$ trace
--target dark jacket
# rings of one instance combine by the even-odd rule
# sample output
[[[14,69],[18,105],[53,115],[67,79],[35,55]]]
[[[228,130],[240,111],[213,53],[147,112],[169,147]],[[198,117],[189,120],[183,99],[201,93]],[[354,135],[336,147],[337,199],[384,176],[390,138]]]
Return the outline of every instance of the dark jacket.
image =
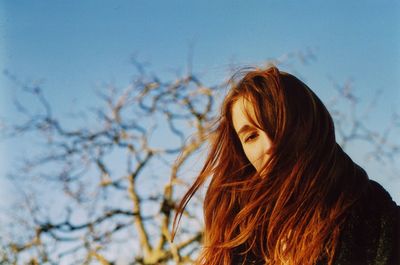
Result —
[[[342,230],[334,264],[335,265],[400,265],[400,207],[396,205],[387,191],[379,184],[373,180],[369,180],[368,188],[361,198],[352,207]],[[243,264],[265,264],[261,261],[255,261],[254,256],[251,261],[247,261]],[[235,264],[242,264],[243,260],[236,256],[233,263]],[[327,261],[321,260],[317,265],[326,265]]]
[[[344,226],[338,248],[337,259],[336,257],[334,265],[355,265],[359,264],[372,265],[400,265],[400,207],[396,205],[387,191],[379,184],[373,180],[369,180],[369,189],[353,208],[347,221]]]

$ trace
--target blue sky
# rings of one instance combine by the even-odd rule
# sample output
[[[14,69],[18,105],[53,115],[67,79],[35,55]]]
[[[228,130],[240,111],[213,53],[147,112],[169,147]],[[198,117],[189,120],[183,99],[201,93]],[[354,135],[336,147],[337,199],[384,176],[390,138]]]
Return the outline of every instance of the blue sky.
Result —
[[[386,125],[392,111],[399,112],[400,92],[400,1],[392,1],[231,1],[107,1],[93,0],[69,1],[51,0],[36,1],[2,0],[0,4],[0,66],[24,82],[39,82],[60,116],[71,111],[72,102],[81,107],[94,104],[96,100],[93,90],[103,84],[112,82],[121,86],[128,85],[134,71],[129,59],[135,54],[141,60],[150,62],[150,71],[159,71],[160,75],[170,76],[176,71],[184,72],[190,47],[193,47],[193,68],[213,85],[224,79],[228,65],[233,61],[239,65],[258,64],[268,59],[280,57],[289,52],[313,50],[317,58],[306,65],[296,65],[296,73],[324,100],[328,100],[333,94],[331,78],[340,84],[351,78],[357,93],[365,104],[371,100],[375,90],[382,89],[383,95],[370,123],[373,128]],[[0,78],[0,116],[13,119],[16,114],[12,107],[11,100],[15,86],[3,74]],[[18,151],[22,149],[29,152],[29,142],[23,145],[0,144],[0,180],[13,164]],[[400,185],[398,181],[383,183],[399,202]],[[10,193],[8,188],[3,190],[3,195]]]

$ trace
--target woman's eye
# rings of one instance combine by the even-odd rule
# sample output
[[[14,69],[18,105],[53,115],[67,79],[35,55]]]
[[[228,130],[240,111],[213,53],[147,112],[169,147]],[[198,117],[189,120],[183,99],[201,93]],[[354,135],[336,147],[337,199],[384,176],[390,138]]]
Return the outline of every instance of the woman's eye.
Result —
[[[249,135],[245,140],[245,142],[248,142],[253,140],[258,137],[258,134],[257,133],[253,133]]]

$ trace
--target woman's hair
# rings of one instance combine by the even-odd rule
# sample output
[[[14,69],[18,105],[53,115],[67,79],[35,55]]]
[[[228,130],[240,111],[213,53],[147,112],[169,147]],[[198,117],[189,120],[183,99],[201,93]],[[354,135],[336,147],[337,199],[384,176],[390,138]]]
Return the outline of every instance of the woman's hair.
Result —
[[[251,256],[265,261],[271,264],[313,264],[322,259],[332,264],[339,240],[341,226],[345,221],[348,208],[360,197],[367,184],[367,174],[347,156],[336,142],[335,137],[333,120],[322,102],[306,85],[293,75],[279,71],[275,66],[264,70],[259,69],[248,71],[240,81],[234,82],[222,105],[221,114],[210,136],[210,149],[203,168],[193,184],[178,205],[173,227],[174,234],[183,211],[190,199],[206,180],[211,177],[204,202],[204,212],[205,226],[202,249],[197,264],[232,264],[238,256],[244,261]],[[255,112],[255,120],[248,115],[254,126],[264,131],[271,140],[270,156],[263,169],[257,172],[246,157],[232,123],[232,106],[241,97],[251,102]]]

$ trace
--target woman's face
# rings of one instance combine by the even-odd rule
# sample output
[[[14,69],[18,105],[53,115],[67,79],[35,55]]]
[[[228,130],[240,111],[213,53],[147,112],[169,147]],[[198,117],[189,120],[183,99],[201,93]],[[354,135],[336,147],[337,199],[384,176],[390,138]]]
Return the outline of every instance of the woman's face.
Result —
[[[263,166],[267,161],[269,157],[268,151],[271,146],[271,141],[265,132],[252,125],[250,120],[246,117],[246,110],[253,120],[256,120],[253,104],[247,100],[241,97],[233,103],[232,108],[232,120],[234,128],[239,138],[244,151],[248,159],[259,173]]]

